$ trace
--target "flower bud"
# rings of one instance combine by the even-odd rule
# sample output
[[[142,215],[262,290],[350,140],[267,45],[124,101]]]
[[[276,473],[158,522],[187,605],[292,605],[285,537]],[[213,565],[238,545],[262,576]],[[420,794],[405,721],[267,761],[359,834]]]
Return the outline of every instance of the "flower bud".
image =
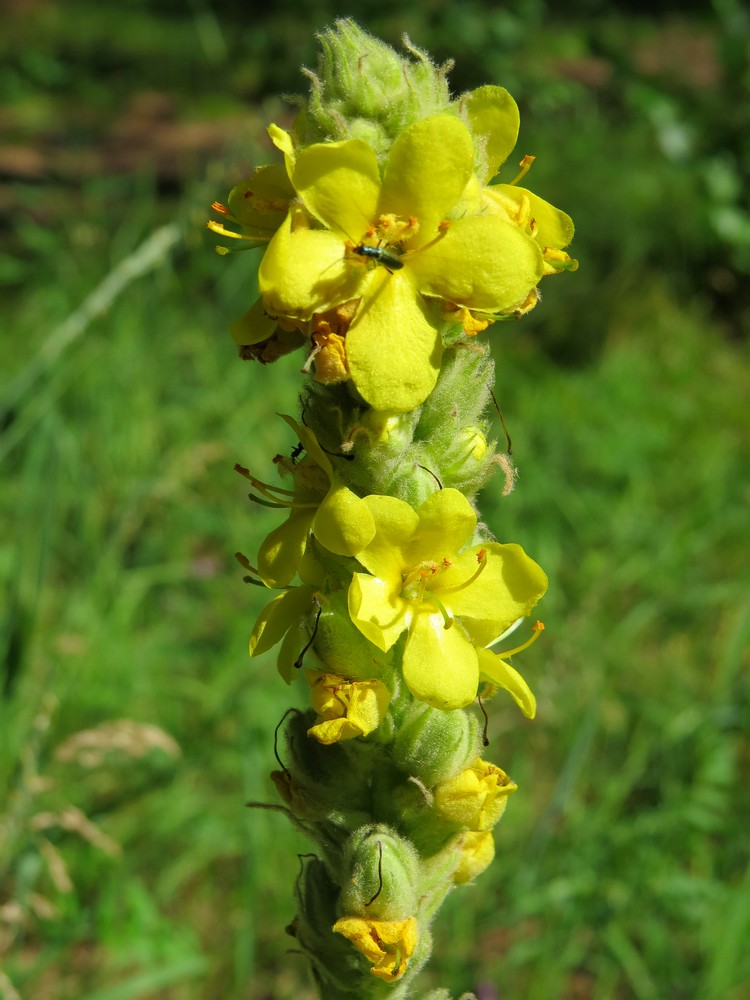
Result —
[[[388,827],[377,825],[358,829],[349,839],[345,863],[346,878],[339,902],[339,910],[342,914],[361,916],[381,920],[402,920],[416,911],[420,882],[420,865],[417,853],[410,842]]]
[[[408,775],[416,778],[428,788],[454,775],[479,753],[481,742],[480,726],[476,717],[463,710],[445,711],[431,707],[421,702],[416,702],[409,709],[398,730],[393,749],[393,758],[398,767]]]
[[[377,452],[377,457],[381,463],[385,457],[400,458],[404,451],[411,443],[418,414],[413,411],[405,413],[392,413],[370,409],[363,414],[360,422],[361,430],[370,449]],[[362,439],[358,434],[358,449]]]
[[[442,818],[467,830],[482,832],[491,830],[501,817],[505,809],[509,795],[517,790],[517,786],[502,769],[478,757],[472,765],[453,777],[441,782],[434,790],[434,808]]]
[[[493,835],[490,831],[484,832],[466,831],[458,837],[455,845],[459,852],[459,862],[453,874],[453,880],[456,885],[465,884],[478,876],[487,868],[494,858],[495,851]]]
[[[422,453],[418,455],[421,461],[409,454],[401,465],[399,473],[390,483],[390,493],[416,509],[444,485],[440,476],[440,467],[437,461],[432,461]],[[417,450],[413,448],[412,453]]]
[[[326,597],[318,623],[313,646],[321,670],[354,680],[379,678],[387,688],[392,688],[393,678],[392,656],[381,651],[364,637],[350,620],[346,593],[337,593]]]
[[[350,830],[360,823],[366,822],[369,812],[369,793],[366,784],[344,748],[338,744],[324,746],[307,735],[314,720],[313,712],[294,712],[289,714],[284,730],[285,750],[280,753],[284,771],[275,771],[271,776],[278,794],[299,819],[319,821],[331,820]]]
[[[308,73],[312,83],[309,101],[295,124],[296,137],[302,145],[332,139],[358,138],[367,142],[381,158],[386,156],[391,144],[400,131],[419,119],[447,110],[451,102],[444,70],[433,65],[424,53],[411,47],[409,56],[401,56],[387,44],[369,35],[350,19],[339,19],[333,27],[318,34],[321,51],[316,74]]]
[[[490,353],[481,345],[474,344],[446,351],[444,364],[434,390],[425,401],[414,439],[425,442],[422,463],[433,471],[444,487],[453,487],[471,497],[486,483],[494,471],[495,444],[487,441],[487,422],[483,415],[490,398],[490,388],[494,369]]]
[[[315,725],[308,729],[308,735],[326,745],[367,735],[379,727],[390,701],[390,694],[384,684],[378,680],[348,681],[337,674],[305,672],[312,689],[311,701],[318,718]]]
[[[337,970],[347,984],[356,984],[359,964],[348,943],[330,931],[336,918],[336,903],[338,888],[332,880],[325,864],[318,859],[309,857],[304,860],[302,869],[296,883],[297,914],[292,924],[287,930],[295,938],[298,945],[310,958],[314,968],[326,971]]]

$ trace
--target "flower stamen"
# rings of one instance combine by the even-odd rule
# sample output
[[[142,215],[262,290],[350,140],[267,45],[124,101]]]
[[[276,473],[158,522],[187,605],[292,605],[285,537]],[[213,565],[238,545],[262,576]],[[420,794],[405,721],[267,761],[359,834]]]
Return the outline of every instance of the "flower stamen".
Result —
[[[526,174],[532,165],[536,157],[532,155],[526,154],[519,163],[519,165],[522,169],[514,179],[510,182],[510,186],[516,185]]]
[[[436,562],[422,562],[407,574],[404,580],[403,586],[399,596],[410,603],[419,605],[424,601],[428,583],[433,578],[440,572],[441,568]]]
[[[419,248],[415,253],[422,253],[436,244],[445,236],[450,228],[451,224],[450,220],[443,220],[438,226],[438,233],[434,238]]]
[[[465,581],[455,586],[442,588],[442,593],[452,593],[459,592],[470,586],[476,581],[487,565],[487,550],[481,547],[476,554],[478,566],[475,572]]]
[[[444,622],[444,629],[449,629],[453,624],[455,620],[434,592],[430,591],[424,603],[432,605],[437,609],[443,618]]]
[[[233,231],[225,227],[223,223],[218,222],[214,220],[210,220],[205,224],[208,229],[222,236],[238,240],[249,241],[256,243],[265,242],[269,240],[258,237],[253,237],[246,234],[241,234]]]
[[[320,505],[314,502],[303,503],[295,500],[296,492],[281,487],[265,483],[259,480],[250,473],[247,469],[236,463],[235,470],[250,482],[253,487],[260,495],[248,494],[250,500],[260,505],[277,509],[303,510],[308,509],[314,509]]]
[[[495,654],[504,659],[512,656],[530,647],[539,637],[545,627],[542,621],[537,621],[532,627],[532,636],[525,642],[515,648],[497,653]]]

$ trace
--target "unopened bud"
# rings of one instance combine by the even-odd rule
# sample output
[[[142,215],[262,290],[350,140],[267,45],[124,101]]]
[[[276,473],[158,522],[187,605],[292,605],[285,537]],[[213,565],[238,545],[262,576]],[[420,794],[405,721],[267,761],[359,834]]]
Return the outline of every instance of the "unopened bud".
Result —
[[[416,778],[428,788],[454,775],[478,755],[481,742],[481,734],[479,722],[475,717],[463,710],[445,711],[431,707],[421,702],[416,702],[410,708],[398,730],[394,743],[393,756],[398,767],[409,776]]]
[[[420,867],[418,856],[412,844],[389,827],[378,825],[359,829],[350,837],[345,865],[348,873],[339,903],[340,910],[345,914],[383,920],[400,920],[415,912],[419,895]]]
[[[407,56],[401,56],[387,44],[371,36],[349,18],[338,20],[333,28],[325,30],[318,35],[321,51],[316,74],[308,73],[312,83],[310,99],[294,125],[298,140],[303,144],[333,139],[358,138],[367,142],[380,158],[386,156],[395,137],[410,124],[424,117],[446,111],[451,103],[444,69],[434,66],[424,54],[412,48]]]
[[[393,684],[392,654],[383,652],[365,638],[352,622],[349,614],[346,593],[339,592],[326,597],[317,626],[313,648],[320,670],[353,680],[380,679],[389,690]]]
[[[453,874],[453,882],[458,885],[467,883],[477,877],[487,868],[494,858],[495,851],[493,835],[490,831],[484,832],[467,831],[458,837],[455,845],[461,857]]]
[[[434,808],[442,818],[467,830],[481,832],[491,830],[501,817],[505,809],[509,795],[517,790],[517,786],[502,769],[477,757],[472,765],[453,777],[441,782],[434,790]]]

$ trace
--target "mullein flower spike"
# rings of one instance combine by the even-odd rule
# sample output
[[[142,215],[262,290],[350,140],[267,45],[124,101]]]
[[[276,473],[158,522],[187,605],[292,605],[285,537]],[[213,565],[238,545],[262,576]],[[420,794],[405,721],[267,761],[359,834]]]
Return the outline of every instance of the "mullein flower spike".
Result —
[[[491,434],[493,363],[478,335],[497,320],[521,316],[536,305],[541,278],[577,267],[565,250],[574,235],[570,217],[519,184],[533,163],[531,155],[493,184],[518,139],[519,113],[513,98],[501,87],[487,85],[453,100],[442,68],[407,41],[405,57],[344,19],[320,35],[322,57],[291,129],[268,128],[284,161],[262,166],[235,187],[209,227],[229,242],[218,251],[258,247],[262,252],[258,275],[259,297],[231,330],[242,357],[268,363],[304,345],[301,419],[284,416],[293,440],[273,461],[287,484],[269,485],[238,464],[269,527],[253,567],[244,556],[239,559],[262,586],[276,591],[251,630],[250,653],[256,657],[279,645],[277,667],[287,684],[303,674],[309,685],[309,709],[288,711],[279,726],[276,752],[281,768],[271,775],[288,817],[317,844],[296,882],[297,915],[290,926],[323,1000],[406,997],[431,950],[431,922],[447,892],[476,878],[494,857],[493,831],[517,785],[483,755],[488,729],[473,704],[503,688],[529,719],[536,715],[535,697],[512,660],[541,634],[540,621],[511,649],[507,636],[523,625],[548,586],[545,574],[517,543],[497,541],[478,519],[473,498],[497,470],[511,489],[515,471]]]

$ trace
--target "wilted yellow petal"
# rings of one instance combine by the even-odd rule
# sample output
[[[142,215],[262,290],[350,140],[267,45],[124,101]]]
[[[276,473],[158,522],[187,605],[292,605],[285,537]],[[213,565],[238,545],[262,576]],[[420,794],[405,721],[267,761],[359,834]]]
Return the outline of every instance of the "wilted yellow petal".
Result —
[[[355,946],[372,964],[371,973],[387,982],[392,982],[400,978],[406,970],[409,961],[417,946],[419,934],[417,919],[411,916],[403,920],[386,921],[357,917],[345,917],[338,920],[333,926],[333,931],[342,935],[351,941]]]

